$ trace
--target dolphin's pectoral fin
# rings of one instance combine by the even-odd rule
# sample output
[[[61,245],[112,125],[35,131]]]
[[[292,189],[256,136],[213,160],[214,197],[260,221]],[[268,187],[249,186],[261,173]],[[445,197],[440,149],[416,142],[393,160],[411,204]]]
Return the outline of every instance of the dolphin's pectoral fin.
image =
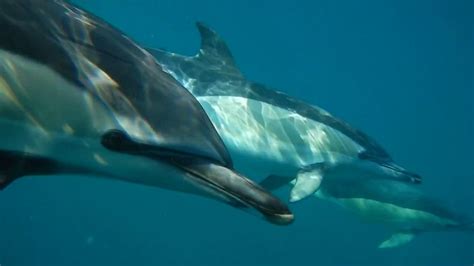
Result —
[[[297,175],[296,180],[294,177],[273,175],[268,176],[268,177],[259,183],[264,188],[270,191],[278,189],[284,186],[290,184],[293,180],[294,186],[291,191],[290,196],[290,202],[295,202],[303,199],[310,195],[315,193],[319,188],[323,178],[324,171],[326,167],[324,163],[315,163],[300,170]]]
[[[303,199],[315,193],[319,188],[323,178],[325,168],[326,168],[324,163],[315,163],[299,171],[294,186],[291,191],[290,196],[290,202],[295,202]]]
[[[19,178],[24,176],[35,175],[45,175],[57,173],[59,168],[58,164],[53,160],[47,158],[24,152],[10,151],[0,151],[0,190],[2,190],[14,181]]]
[[[400,232],[394,234],[388,239],[382,242],[378,247],[379,248],[392,248],[407,244],[408,243],[416,236],[413,232]]]
[[[289,184],[293,179],[294,181],[294,177],[284,176],[275,175],[271,175],[269,176],[259,183],[259,185],[268,190],[271,191],[278,189],[284,186]]]

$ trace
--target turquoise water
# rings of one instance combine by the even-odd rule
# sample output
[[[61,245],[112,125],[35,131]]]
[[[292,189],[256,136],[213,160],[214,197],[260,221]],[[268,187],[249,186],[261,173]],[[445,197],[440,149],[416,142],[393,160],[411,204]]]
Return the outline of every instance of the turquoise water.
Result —
[[[472,1],[339,1],[194,1],[184,0],[147,1],[76,0],[75,2],[110,22],[146,46],[164,48],[185,54],[194,54],[200,45],[194,22],[203,21],[215,29],[226,39],[243,73],[250,78],[322,107],[374,137],[387,149],[399,164],[422,175],[426,192],[439,198],[458,211],[474,214],[474,158],[472,154],[474,147],[474,30],[473,26],[474,8]],[[298,219],[289,227],[273,226],[252,216],[207,199],[142,186],[85,178],[44,177],[20,180],[0,193],[0,262],[1,266],[18,265],[325,265],[472,265],[474,261],[474,234],[465,232],[428,233],[417,236],[411,244],[392,250],[379,250],[375,247],[392,233],[379,224],[369,224],[328,202],[309,200],[291,206]]]

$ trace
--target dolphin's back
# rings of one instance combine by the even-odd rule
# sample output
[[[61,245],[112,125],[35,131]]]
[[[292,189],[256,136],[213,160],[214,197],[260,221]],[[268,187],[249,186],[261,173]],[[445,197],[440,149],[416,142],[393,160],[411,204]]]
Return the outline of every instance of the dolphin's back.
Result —
[[[240,97],[261,102],[294,112],[301,116],[326,125],[345,135],[364,149],[364,158],[379,162],[391,162],[392,160],[388,152],[372,138],[322,109],[265,86],[258,83],[247,81],[239,70],[231,53],[225,42],[216,32],[200,23],[197,24],[201,37],[201,48],[198,54],[192,57],[183,56],[163,50],[149,49],[149,50],[182,84],[192,84],[186,87],[197,97],[206,96],[223,96]]]
[[[168,74],[164,72],[149,53],[137,46],[122,33],[100,19],[82,11],[63,1],[25,0],[2,0],[0,4],[0,50],[14,54],[48,67],[79,89],[84,91],[111,112],[115,117],[119,126],[138,141],[159,146],[163,146],[187,153],[194,153],[214,160],[226,165],[231,165],[231,160],[220,138],[196,99]]]

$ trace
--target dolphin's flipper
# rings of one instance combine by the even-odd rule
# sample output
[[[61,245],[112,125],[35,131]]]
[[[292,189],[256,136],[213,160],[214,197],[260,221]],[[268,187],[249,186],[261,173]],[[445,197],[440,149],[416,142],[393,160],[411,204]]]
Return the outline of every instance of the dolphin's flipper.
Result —
[[[295,202],[303,199],[315,193],[319,188],[321,184],[326,167],[324,163],[315,163],[299,171],[296,180],[295,184],[291,191],[290,196],[290,202]]]
[[[382,242],[378,247],[379,248],[392,248],[407,244],[408,243],[415,237],[415,234],[411,232],[400,232],[394,234],[388,239]]]
[[[8,151],[0,151],[0,190],[2,190],[14,181],[19,178],[24,176],[33,175],[43,175],[54,174],[58,172],[59,166],[55,161],[44,157],[38,156],[24,152]]]
[[[296,178],[292,177],[285,176],[271,175],[269,176],[259,183],[261,186],[270,191],[278,189],[293,182],[293,187],[290,194],[290,202],[295,202],[303,199],[315,193],[319,188],[323,179],[324,172],[327,168],[325,163],[315,163],[304,168],[299,171]]]
[[[104,134],[101,142],[104,147],[114,151],[138,155],[166,161],[176,166],[197,177],[195,182],[223,193],[235,200],[229,203],[237,207],[251,206],[256,209],[261,213],[271,222],[278,224],[288,224],[292,222],[293,216],[288,208],[277,199],[264,189],[256,184],[252,181],[242,176],[211,158],[202,157],[191,153],[187,154],[172,149],[135,142],[124,132],[120,130],[111,130]]]

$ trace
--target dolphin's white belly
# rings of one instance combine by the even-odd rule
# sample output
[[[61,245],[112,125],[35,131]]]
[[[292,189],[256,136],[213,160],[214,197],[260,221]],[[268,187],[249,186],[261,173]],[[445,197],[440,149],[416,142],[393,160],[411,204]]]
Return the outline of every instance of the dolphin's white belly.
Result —
[[[321,123],[304,117],[294,112],[262,102],[242,97],[220,96],[199,96],[198,98],[229,150],[234,161],[236,168],[246,174],[256,176],[254,172],[259,172],[260,177],[270,174],[289,175],[294,175],[299,168],[318,162],[335,160],[330,157],[331,152],[355,156],[362,150],[360,146],[341,133]]]
[[[83,169],[85,174],[117,179],[125,181],[189,192],[196,192],[194,187],[190,185],[184,172],[166,163],[142,157],[109,151],[101,145],[100,138],[107,130],[118,128],[133,129],[133,125],[125,120],[116,117],[94,96],[82,88],[78,88],[47,67],[6,51],[0,50],[0,150],[24,152],[53,159],[62,165],[72,166],[79,169]],[[111,81],[106,79],[98,73],[97,80],[92,80],[99,87],[106,88]]]

